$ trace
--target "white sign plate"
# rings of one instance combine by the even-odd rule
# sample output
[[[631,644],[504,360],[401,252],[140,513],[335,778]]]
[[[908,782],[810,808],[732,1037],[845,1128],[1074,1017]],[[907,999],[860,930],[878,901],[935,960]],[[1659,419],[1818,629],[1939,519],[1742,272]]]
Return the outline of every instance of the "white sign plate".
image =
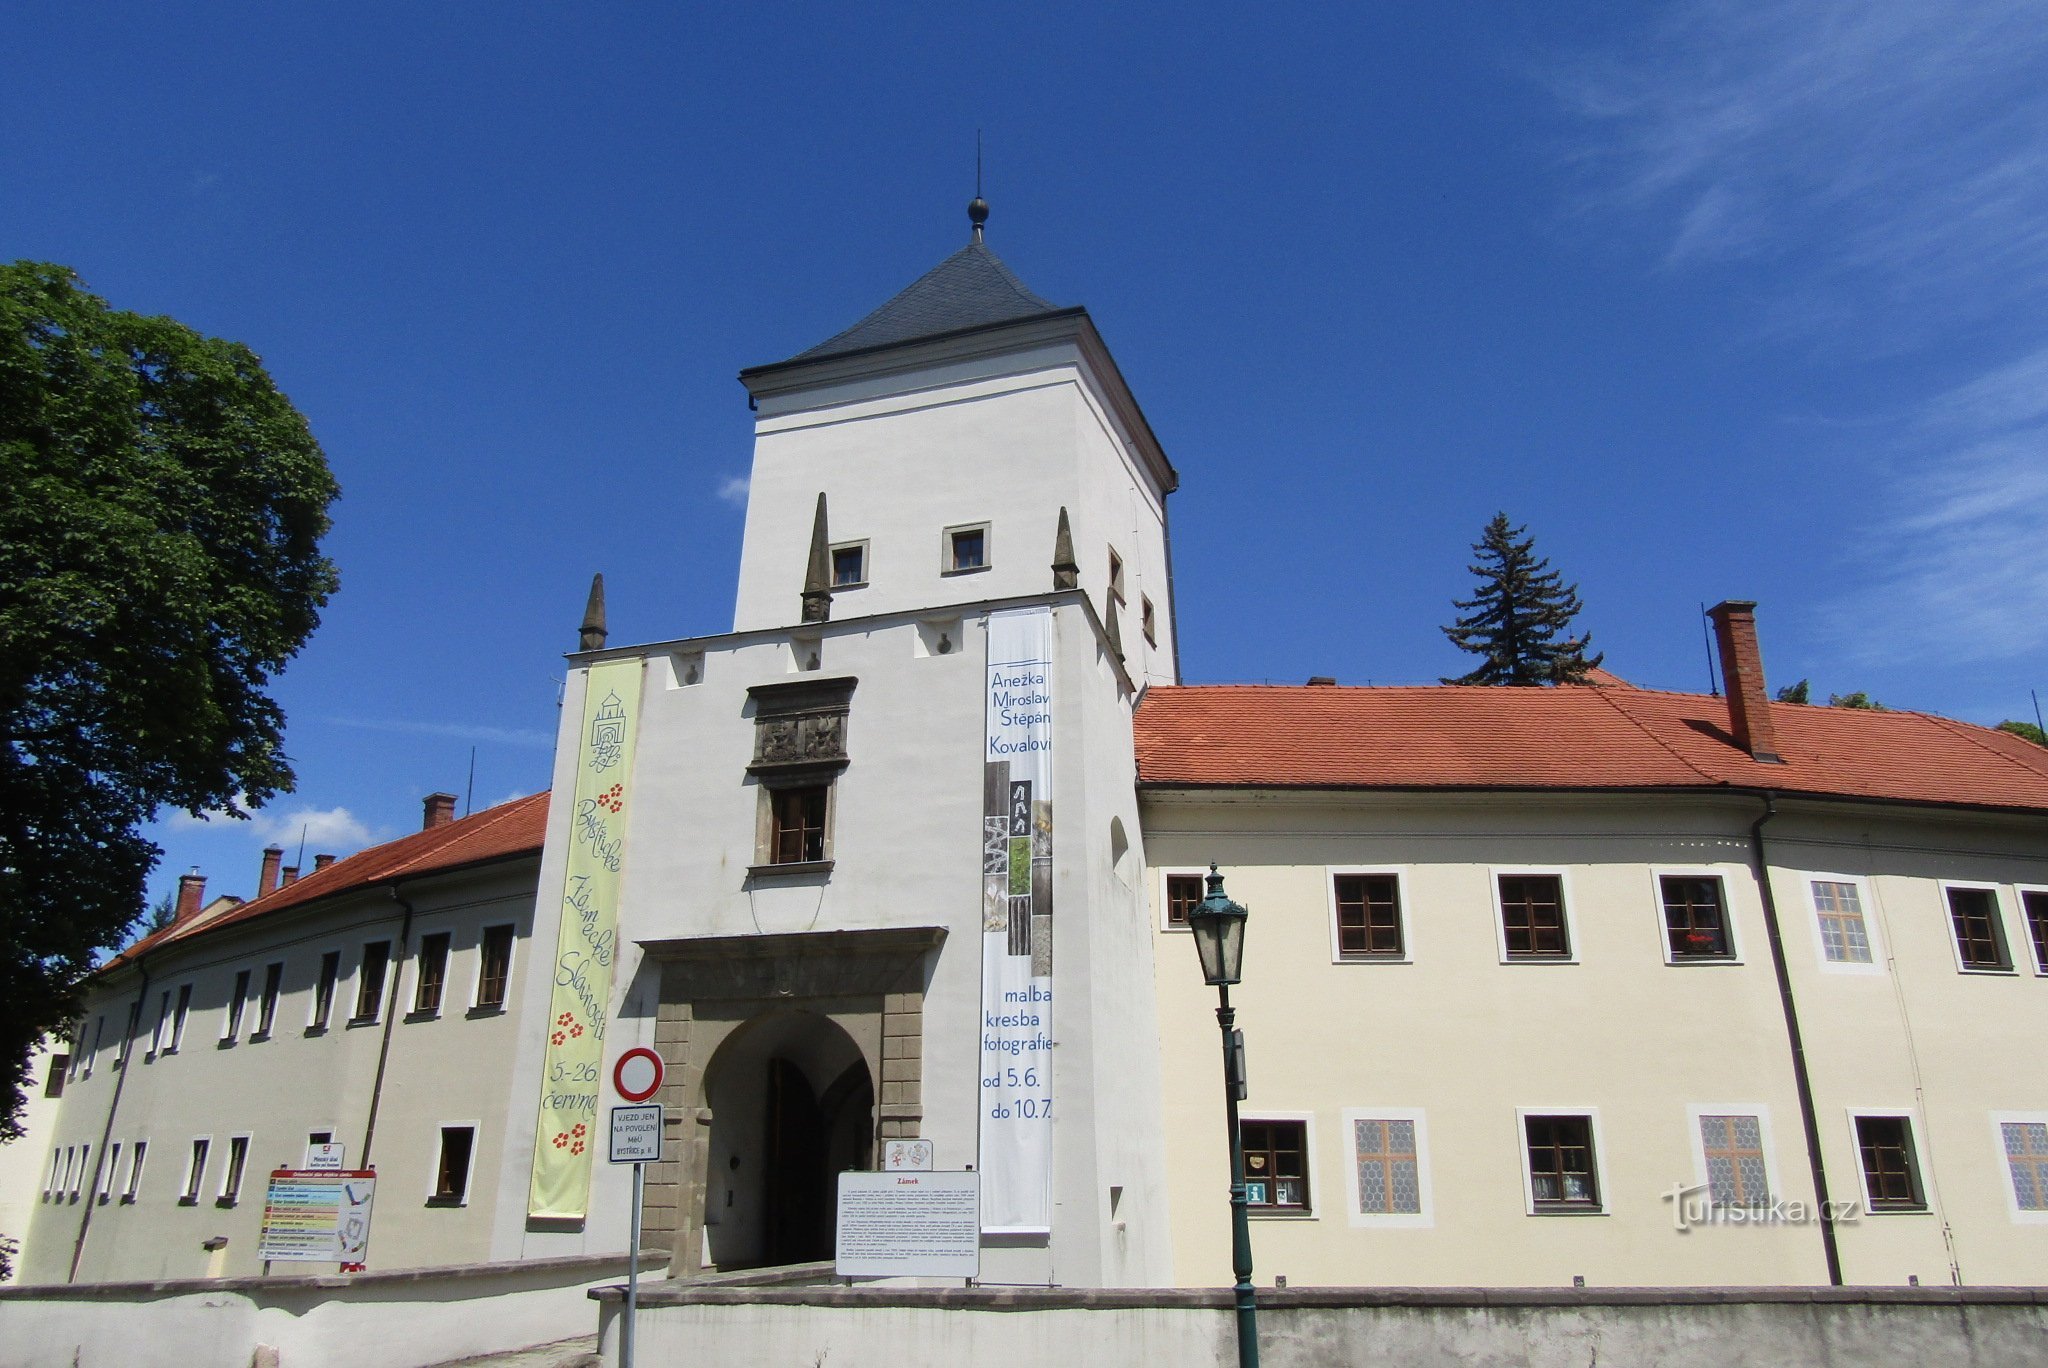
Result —
[[[610,1129],[609,1160],[614,1163],[658,1162],[662,1157],[663,1109],[659,1103],[625,1106],[615,1106],[610,1109]]]
[[[339,1143],[308,1144],[301,1169],[309,1171],[338,1171],[344,1168],[345,1146]]]
[[[890,1172],[928,1172],[934,1169],[934,1155],[932,1142],[919,1138],[885,1140],[882,1170]]]
[[[842,1277],[916,1276],[974,1278],[979,1274],[979,1175],[973,1172],[848,1172],[839,1174],[835,1272]]]

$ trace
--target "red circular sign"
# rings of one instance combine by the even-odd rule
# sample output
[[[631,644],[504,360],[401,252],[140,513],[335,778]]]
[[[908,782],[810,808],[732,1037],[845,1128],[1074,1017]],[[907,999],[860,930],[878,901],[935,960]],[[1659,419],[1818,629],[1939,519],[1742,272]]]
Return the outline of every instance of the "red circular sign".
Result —
[[[641,1103],[652,1097],[661,1088],[664,1072],[663,1062],[658,1052],[646,1047],[635,1047],[622,1053],[615,1064],[613,1079],[615,1090],[621,1098],[630,1103]]]

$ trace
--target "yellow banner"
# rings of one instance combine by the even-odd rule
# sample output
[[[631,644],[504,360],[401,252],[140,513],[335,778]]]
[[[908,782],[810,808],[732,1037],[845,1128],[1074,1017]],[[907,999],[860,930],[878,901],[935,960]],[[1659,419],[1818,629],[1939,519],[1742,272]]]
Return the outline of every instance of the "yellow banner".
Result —
[[[600,1137],[598,1111],[604,1036],[615,959],[620,879],[630,780],[641,692],[642,664],[638,659],[602,662],[589,670],[578,750],[559,934],[553,969],[553,986],[528,1213],[533,1217],[580,1218],[586,1214],[591,1166]]]

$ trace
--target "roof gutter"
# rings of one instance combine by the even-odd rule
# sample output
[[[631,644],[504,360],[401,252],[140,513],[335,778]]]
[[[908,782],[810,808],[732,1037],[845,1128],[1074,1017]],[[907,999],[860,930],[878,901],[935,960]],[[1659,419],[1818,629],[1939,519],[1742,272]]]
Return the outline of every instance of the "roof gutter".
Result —
[[[85,1208],[82,1214],[67,1274],[66,1282],[76,1282],[81,1264],[92,1217],[97,1206],[102,1176],[109,1161],[108,1146],[128,1074],[133,1041],[142,1017],[151,981],[148,965],[148,952],[133,959],[140,978],[122,1037],[120,1055],[115,1065],[119,1072],[108,1107],[98,1146],[98,1160],[85,1196]],[[114,1175],[106,1173],[110,1183]]]

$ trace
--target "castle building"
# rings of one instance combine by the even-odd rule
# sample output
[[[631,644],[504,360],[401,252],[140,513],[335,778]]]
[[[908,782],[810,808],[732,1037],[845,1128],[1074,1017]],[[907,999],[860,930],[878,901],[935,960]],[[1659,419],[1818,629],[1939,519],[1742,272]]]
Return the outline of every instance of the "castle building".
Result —
[[[644,1243],[670,1252],[672,1274],[811,1265],[833,1257],[835,1176],[877,1167],[890,1140],[927,1141],[937,1168],[977,1175],[983,1282],[1075,1286],[1207,1285],[1227,1279],[1226,1155],[1216,1034],[1184,927],[1213,861],[1251,915],[1239,1005],[1251,1069],[1242,1125],[1260,1271],[1301,1284],[2020,1282],[2048,1275],[2048,1087],[2027,1064],[2048,1015],[2048,751],[1926,714],[1849,712],[1769,702],[1750,603],[1717,608],[1727,693],[1700,697],[1598,683],[1548,689],[1182,686],[1165,504],[1178,479],[1088,314],[1036,296],[986,247],[977,200],[971,242],[849,329],[785,361],[741,373],[756,413],[749,509],[731,632],[611,646],[598,583],[569,669],[551,791],[358,854],[215,917],[184,917],[101,973],[87,1015],[109,1027],[64,1101],[28,1270],[38,1281],[200,1273],[202,1230],[228,1233],[223,1271],[250,1270],[254,1213],[220,1200],[323,1133],[378,1167],[378,1267],[613,1253],[628,1243],[629,1176],[595,1145],[619,1054],[645,1045],[666,1061],[664,1158],[647,1173]]]

